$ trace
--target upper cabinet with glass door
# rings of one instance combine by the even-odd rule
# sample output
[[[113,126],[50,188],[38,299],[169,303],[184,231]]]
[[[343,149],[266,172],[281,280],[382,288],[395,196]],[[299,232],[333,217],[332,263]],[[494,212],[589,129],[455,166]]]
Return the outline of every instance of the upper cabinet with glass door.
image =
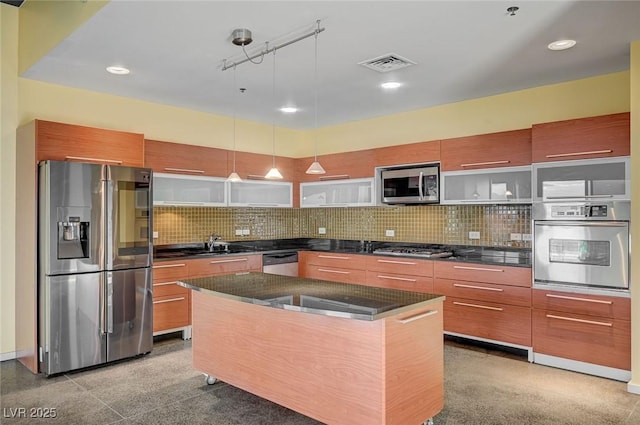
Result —
[[[226,187],[225,183],[226,179],[213,177],[182,175],[162,173],[154,173],[153,178],[153,204],[157,206],[227,206],[227,200]]]
[[[358,179],[330,180],[329,181],[300,183],[300,205],[302,208],[307,207],[325,207],[370,206],[375,205],[374,188],[374,178],[362,178]]]
[[[534,201],[578,200],[609,199],[629,200],[631,191],[630,182],[630,157],[625,157],[607,158],[541,163],[533,164],[533,179],[535,186]]]
[[[441,204],[490,203],[494,204],[511,203],[528,203],[532,202],[531,179],[531,166],[521,166],[519,167],[510,167],[486,169],[467,171],[450,171],[441,173],[441,182],[442,189]]]
[[[291,182],[273,181],[258,181],[244,180],[240,182],[228,182],[228,206],[237,207],[293,207],[293,185]]]

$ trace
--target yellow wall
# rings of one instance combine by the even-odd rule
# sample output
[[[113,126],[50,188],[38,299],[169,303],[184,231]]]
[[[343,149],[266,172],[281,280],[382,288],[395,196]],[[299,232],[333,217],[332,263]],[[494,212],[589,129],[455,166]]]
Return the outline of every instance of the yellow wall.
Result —
[[[15,350],[14,313],[14,305],[15,257],[14,253],[15,239],[15,183],[15,148],[16,134],[15,130],[18,122],[17,106],[18,102],[17,74],[18,50],[17,40],[18,36],[18,9],[3,3],[0,7],[0,49],[2,53],[0,61],[0,127],[1,131],[0,148],[0,281],[0,360],[3,353],[8,353]]]

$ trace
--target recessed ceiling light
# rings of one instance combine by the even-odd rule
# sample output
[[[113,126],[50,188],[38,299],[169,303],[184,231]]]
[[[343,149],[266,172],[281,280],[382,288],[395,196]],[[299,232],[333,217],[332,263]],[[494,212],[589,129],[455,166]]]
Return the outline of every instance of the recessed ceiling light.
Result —
[[[574,40],[569,39],[566,39],[562,40],[558,40],[553,42],[548,45],[548,49],[556,51],[569,49],[570,48],[576,45],[576,41]]]
[[[117,75],[126,75],[130,73],[130,70],[124,67],[118,66],[110,66],[106,68],[107,72]]]
[[[281,112],[289,114],[294,113],[298,111],[298,109],[294,107],[283,107],[279,109]]]
[[[398,82],[386,82],[381,84],[381,87],[385,89],[394,89],[398,88],[403,85],[402,84]]]

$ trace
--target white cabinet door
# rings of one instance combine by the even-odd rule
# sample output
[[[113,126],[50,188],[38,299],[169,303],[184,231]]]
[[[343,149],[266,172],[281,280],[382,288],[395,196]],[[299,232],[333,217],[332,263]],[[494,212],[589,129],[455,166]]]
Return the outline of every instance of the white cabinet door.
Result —
[[[441,204],[447,204],[490,203],[494,204],[515,203],[528,203],[532,202],[531,177],[531,166],[522,166],[520,167],[510,167],[474,170],[475,171],[453,171],[441,173]]]
[[[242,206],[255,207],[293,207],[293,186],[291,182],[252,181],[245,180],[241,182],[228,182],[228,188],[229,198],[228,205],[238,207]]]
[[[363,178],[359,179],[350,179],[300,183],[300,207],[334,207],[357,206],[371,206],[375,204],[374,191],[374,178]]]
[[[533,164],[533,181],[535,186],[534,201],[567,200],[614,199],[630,200],[630,157],[597,158],[596,159],[537,163]]]
[[[225,179],[221,178],[202,176],[194,176],[171,174],[153,173],[153,205],[160,205],[187,206],[223,206],[227,205]]]

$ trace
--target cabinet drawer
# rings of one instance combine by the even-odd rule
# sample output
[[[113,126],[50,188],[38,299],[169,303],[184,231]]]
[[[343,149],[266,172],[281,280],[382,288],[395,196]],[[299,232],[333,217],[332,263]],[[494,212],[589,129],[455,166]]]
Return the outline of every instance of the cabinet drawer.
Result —
[[[171,295],[172,296],[184,296],[189,294],[189,289],[183,287],[176,284],[176,281],[170,281],[164,282],[153,283],[153,296],[154,300],[157,298]]]
[[[447,297],[444,306],[444,329],[447,331],[525,346],[531,346],[531,308],[479,301],[475,301],[459,298]]]
[[[346,254],[318,252],[313,252],[305,251],[303,254],[303,259],[305,263],[321,266],[355,269],[365,270],[367,256],[352,254]]]
[[[628,298],[590,295],[534,289],[533,292],[533,305],[535,309],[558,311],[592,316],[614,318],[622,320],[631,320],[631,300]]]
[[[407,258],[395,258],[376,256],[366,257],[366,269],[369,270],[387,273],[396,273],[417,276],[425,276],[429,277],[433,276],[433,261]]]
[[[175,281],[179,279],[188,277],[188,261],[166,261],[154,263],[152,268],[153,272],[153,279],[154,283],[159,282]]]
[[[544,354],[626,370],[630,370],[631,364],[631,351],[630,322],[608,318],[597,318],[590,316],[561,312],[555,312],[544,310],[534,310],[533,317],[533,348],[536,353]]]
[[[157,332],[170,329],[178,328],[190,325],[190,295],[187,291],[187,295],[175,295],[160,297],[154,297],[153,306],[153,331]]]
[[[471,282],[459,280],[452,280],[437,278],[434,281],[434,292],[448,297],[452,297],[468,299],[527,307],[531,307],[531,288],[495,284]]]
[[[527,287],[531,287],[531,269],[524,267],[516,267],[487,265],[470,263],[450,262],[438,261],[434,263],[434,277],[439,278],[479,282],[495,283],[516,286]]]
[[[426,276],[420,276],[399,274],[366,270],[366,284],[370,286],[403,290],[426,293],[433,293],[433,278]]]
[[[262,265],[261,255],[250,255],[248,256],[225,256],[204,258],[204,259],[191,260],[189,264],[189,276],[193,277],[232,273],[244,271],[261,271]]]
[[[313,265],[306,265],[304,272],[304,277],[323,280],[347,283],[351,283],[364,285],[366,281],[366,274],[364,270],[357,270],[333,267]]]

